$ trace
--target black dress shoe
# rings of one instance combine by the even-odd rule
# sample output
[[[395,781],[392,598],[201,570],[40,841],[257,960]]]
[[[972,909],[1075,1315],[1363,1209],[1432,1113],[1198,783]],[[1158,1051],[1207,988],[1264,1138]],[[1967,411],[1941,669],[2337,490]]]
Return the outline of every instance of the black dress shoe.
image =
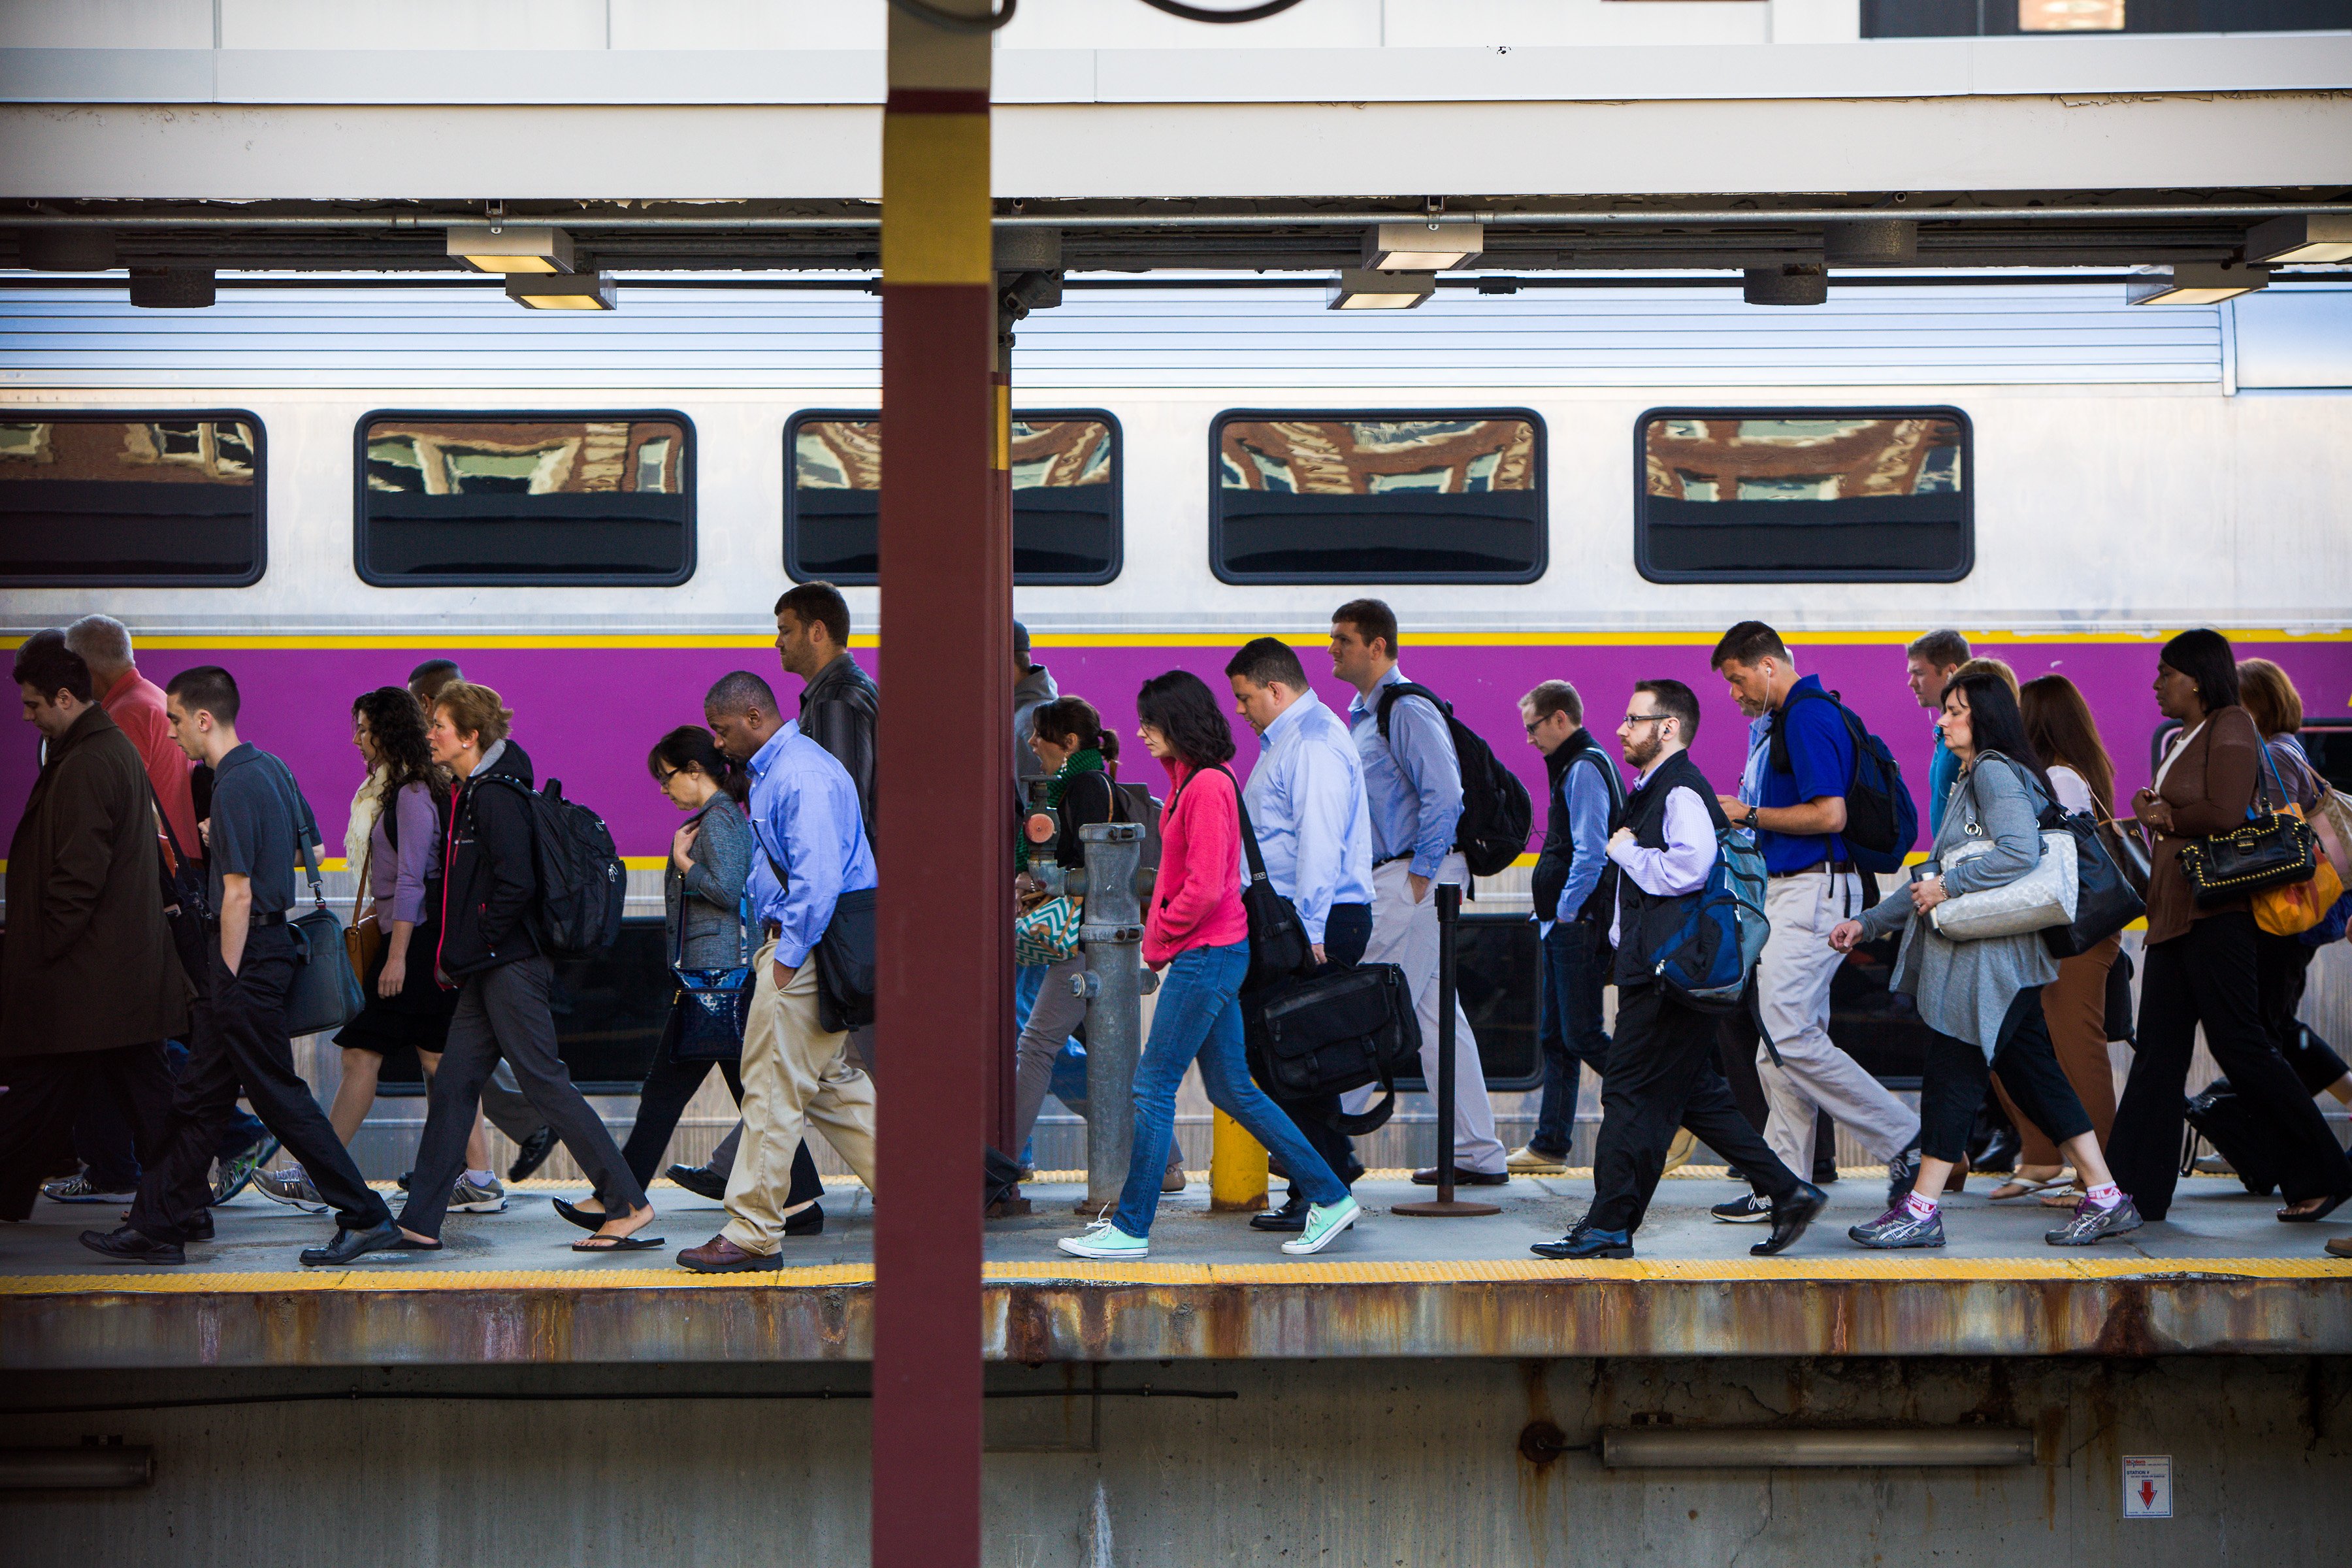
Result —
[[[404,1238],[400,1226],[389,1218],[379,1226],[366,1230],[339,1228],[333,1241],[325,1247],[304,1249],[298,1257],[305,1267],[331,1266],[346,1264],[370,1252],[395,1248]]]
[[[207,1242],[214,1240],[215,1236],[215,1225],[210,1211],[206,1210],[184,1228],[187,1231],[184,1241]]]
[[[1558,1242],[1534,1244],[1529,1250],[1538,1256],[1555,1260],[1630,1259],[1635,1255],[1629,1238],[1622,1240],[1613,1236],[1597,1232],[1580,1220],[1569,1234]]]
[[[159,1241],[126,1224],[112,1232],[84,1231],[79,1237],[83,1245],[106,1257],[124,1261],[176,1265],[187,1262],[183,1245],[175,1241]]]
[[[2021,1149],[2021,1140],[2014,1128],[2003,1122],[1995,1131],[1984,1149],[1973,1156],[1969,1163],[1971,1169],[1983,1172],[2005,1173],[2013,1173]]]
[[[822,1234],[824,1224],[824,1216],[821,1203],[811,1203],[809,1206],[786,1217],[784,1224],[784,1234],[789,1237],[803,1237]]]
[[[1770,1220],[1770,1233],[1767,1239],[1751,1247],[1751,1255],[1762,1257],[1779,1254],[1794,1243],[1826,1205],[1826,1195],[1818,1186],[1801,1183],[1795,1192],[1772,1203]]]
[[[670,1165],[665,1173],[672,1183],[694,1194],[714,1201],[723,1201],[727,1184],[725,1179],[706,1166],[680,1164]]]
[[[1304,1232],[1310,1203],[1300,1189],[1293,1187],[1282,1207],[1255,1214],[1249,1222],[1252,1229],[1270,1232]]]
[[[1890,1210],[1899,1205],[1914,1189],[1920,1171],[1921,1152],[1918,1145],[1915,1143],[1888,1163],[1888,1191],[1887,1205]]]
[[[556,1146],[558,1135],[550,1128],[542,1126],[520,1145],[516,1159],[510,1165],[507,1174],[508,1181],[519,1182],[527,1178],[542,1165]]]
[[[1496,1186],[1507,1184],[1510,1179],[1507,1172],[1484,1173],[1457,1166],[1454,1170],[1454,1182],[1456,1186]],[[1416,1171],[1411,1178],[1413,1184],[1427,1186],[1438,1185],[1438,1172],[1435,1167]]]

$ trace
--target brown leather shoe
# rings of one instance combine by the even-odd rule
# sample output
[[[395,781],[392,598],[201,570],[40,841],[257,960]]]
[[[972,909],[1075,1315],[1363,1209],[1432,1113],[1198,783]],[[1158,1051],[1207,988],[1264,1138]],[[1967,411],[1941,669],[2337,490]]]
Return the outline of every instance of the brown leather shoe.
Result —
[[[780,1269],[782,1257],[755,1255],[739,1247],[721,1233],[700,1247],[681,1250],[676,1258],[680,1266],[698,1272],[713,1273]]]
[[[2352,1258],[2352,1237],[2337,1237],[2328,1240],[2325,1245],[2325,1250],[2327,1254],[2340,1258]]]

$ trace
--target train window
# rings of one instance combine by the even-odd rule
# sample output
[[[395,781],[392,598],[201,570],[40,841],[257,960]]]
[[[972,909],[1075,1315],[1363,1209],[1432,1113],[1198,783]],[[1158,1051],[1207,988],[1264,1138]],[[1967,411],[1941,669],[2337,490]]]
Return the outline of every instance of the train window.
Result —
[[[0,582],[15,585],[244,585],[258,580],[265,567],[263,441],[261,422],[248,414],[200,412],[44,414],[40,419],[0,422]]]
[[[1643,577],[1655,582],[1881,581],[1949,582],[1966,576],[1973,566],[1970,426],[1958,408],[1652,410],[1636,422],[1635,561]]]
[[[674,584],[691,577],[696,560],[694,428],[682,414],[657,412],[472,414],[378,412],[359,422],[357,442],[356,556],[360,574],[370,583],[393,586],[478,584],[562,585]]]
[[[1014,582],[1021,584],[1099,584],[1118,577],[1122,557],[1121,478],[1117,420],[1103,411],[1024,411],[1011,425]],[[794,580],[857,584],[877,582],[881,425],[872,412],[809,412],[794,416],[786,428],[785,566]]]
[[[1227,583],[1529,582],[1542,574],[1546,560],[1543,426],[1530,411],[1355,412],[1351,414],[1227,411],[1213,424],[1210,537],[1212,570]]]

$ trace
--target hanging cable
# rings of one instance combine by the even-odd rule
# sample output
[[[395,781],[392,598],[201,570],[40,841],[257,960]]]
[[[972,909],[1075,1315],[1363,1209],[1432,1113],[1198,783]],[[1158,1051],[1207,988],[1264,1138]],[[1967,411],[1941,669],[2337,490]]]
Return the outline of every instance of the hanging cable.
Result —
[[[891,6],[909,16],[947,31],[970,34],[995,32],[1013,20],[1018,0],[1003,0],[1002,10],[984,16],[968,16],[946,10],[925,0],[887,0]]]
[[[1212,9],[1185,4],[1179,0],[1143,0],[1144,4],[1162,12],[1183,19],[1208,24],[1234,24],[1253,22],[1276,16],[1298,4],[1300,0],[1266,0],[1263,3],[1236,9]]]

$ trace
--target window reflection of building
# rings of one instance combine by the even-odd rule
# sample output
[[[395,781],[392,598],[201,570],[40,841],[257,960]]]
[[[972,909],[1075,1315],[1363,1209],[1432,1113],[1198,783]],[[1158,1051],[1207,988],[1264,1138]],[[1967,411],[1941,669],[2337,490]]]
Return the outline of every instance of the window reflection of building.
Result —
[[[1098,420],[1014,420],[1009,427],[1012,486],[1014,490],[1109,485],[1113,477],[1113,444],[1109,426]],[[872,491],[880,489],[880,425],[879,421],[808,420],[798,426],[794,437],[793,482],[796,489]]]
[[[367,484],[370,490],[431,495],[494,494],[678,493],[683,435],[678,426],[656,421],[599,421],[557,424],[456,421],[423,423],[385,421],[370,427],[367,447]]]
[[[1361,495],[1414,491],[1456,494],[1533,489],[1535,439],[1533,427],[1522,419],[1449,419],[1445,420],[1227,421],[1220,431],[1220,458],[1222,488],[1295,494]]]
[[[2126,25],[2126,0],[2018,0],[2017,21],[2020,32],[2081,30],[2123,30]]]
[[[0,480],[162,482],[249,486],[254,482],[255,455],[251,429],[237,421],[115,421],[103,419],[0,424]]]
[[[1663,418],[1651,421],[1644,437],[1647,493],[1686,501],[1751,500],[1828,500],[1958,492],[1962,487],[1959,426],[1950,420],[1926,418],[1865,419],[1721,419]]]

